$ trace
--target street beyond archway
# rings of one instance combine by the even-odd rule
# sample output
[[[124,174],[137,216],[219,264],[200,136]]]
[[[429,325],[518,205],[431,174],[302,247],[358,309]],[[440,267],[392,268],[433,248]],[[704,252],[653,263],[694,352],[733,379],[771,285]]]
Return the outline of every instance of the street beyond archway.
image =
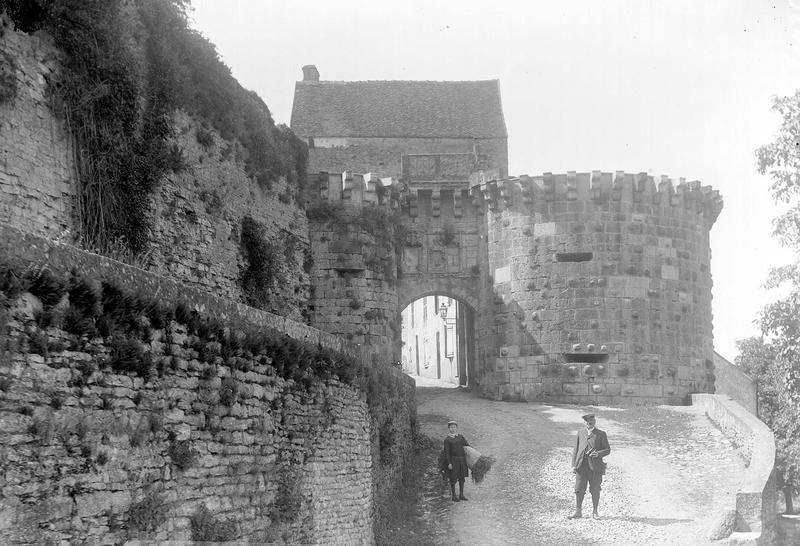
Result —
[[[444,439],[447,419],[458,419],[461,433],[481,452],[496,458],[495,465],[482,484],[467,483],[466,492],[469,502],[449,502],[445,486],[428,488],[420,511],[441,537],[441,544],[575,545],[695,545],[714,544],[706,538],[715,519],[723,510],[731,508],[746,464],[730,442],[698,408],[667,406],[627,408],[560,406],[489,401],[475,397],[464,390],[417,387],[419,429],[427,436]],[[584,519],[573,521],[565,519],[574,507],[574,480],[569,462],[577,428],[583,425],[580,416],[588,410],[597,415],[598,427],[606,431],[612,448],[600,503],[601,520]],[[591,501],[587,493],[583,511],[591,513]]]

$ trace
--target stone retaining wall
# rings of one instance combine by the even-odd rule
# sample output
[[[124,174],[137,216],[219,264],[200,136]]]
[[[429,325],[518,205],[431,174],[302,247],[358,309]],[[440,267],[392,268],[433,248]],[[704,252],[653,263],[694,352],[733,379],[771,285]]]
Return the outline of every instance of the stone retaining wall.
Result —
[[[715,393],[726,395],[733,399],[754,415],[758,415],[757,388],[756,382],[746,374],[737,366],[733,364],[714,351]]]
[[[778,539],[777,544],[784,546],[790,546],[800,544],[800,515],[781,515],[778,519]]]
[[[72,228],[72,198],[74,194],[74,166],[71,142],[62,120],[57,118],[50,109],[48,81],[60,68],[58,54],[45,35],[31,36],[14,30],[13,25],[0,10],[0,77],[3,81],[0,97],[0,222],[15,225],[33,233],[53,238]]]
[[[743,478],[741,489],[736,495],[735,504],[737,515],[737,523],[733,533],[728,540],[730,544],[774,545],[776,534],[776,494],[774,470],[775,446],[774,436],[767,426],[738,403],[723,395],[701,394],[691,394],[692,404],[703,407],[710,419],[720,427],[741,451],[749,465]]]
[[[44,356],[32,344],[37,300],[27,293],[0,314],[5,332],[0,370],[0,447],[3,461],[0,509],[0,542],[42,542],[80,537],[99,543],[105,540],[190,540],[192,519],[203,505],[208,511],[206,522],[237,540],[321,544],[371,543],[374,504],[390,496],[411,448],[415,408],[413,382],[396,369],[385,369],[398,385],[391,408],[372,412],[360,390],[333,380],[315,382],[307,394],[277,373],[269,361],[253,360],[233,369],[218,356],[203,356],[200,341],[175,322],[152,331],[145,347],[159,373],[148,379],[113,371],[104,364],[115,350],[108,339],[82,340],[53,327],[46,329]],[[336,337],[295,322],[214,296],[109,259],[0,226],[0,257],[17,272],[45,267],[59,276],[74,273],[97,282],[102,280],[168,305],[186,301],[202,315],[215,318],[232,327],[260,326],[284,332],[292,337],[355,355],[370,364],[369,355]],[[234,384],[234,396],[224,394]]]

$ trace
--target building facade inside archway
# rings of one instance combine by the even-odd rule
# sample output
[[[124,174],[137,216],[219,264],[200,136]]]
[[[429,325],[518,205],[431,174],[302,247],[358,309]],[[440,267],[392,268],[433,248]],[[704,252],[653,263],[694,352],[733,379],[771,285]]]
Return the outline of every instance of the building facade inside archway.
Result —
[[[465,351],[475,357],[464,364],[470,387],[490,398],[622,405],[642,403],[683,403],[692,392],[714,392],[709,231],[723,206],[719,193],[698,183],[646,174],[602,171],[507,177],[507,138],[497,82],[326,82],[306,66],[306,79],[297,83],[291,128],[309,144],[310,198],[308,208],[312,247],[313,325],[391,355],[395,361],[413,364],[413,372],[444,369],[434,361],[417,371],[415,350],[408,360],[410,338],[401,339],[399,312],[420,298],[446,294],[474,310],[474,319],[464,333]],[[377,219],[390,219],[394,227],[389,235]]]

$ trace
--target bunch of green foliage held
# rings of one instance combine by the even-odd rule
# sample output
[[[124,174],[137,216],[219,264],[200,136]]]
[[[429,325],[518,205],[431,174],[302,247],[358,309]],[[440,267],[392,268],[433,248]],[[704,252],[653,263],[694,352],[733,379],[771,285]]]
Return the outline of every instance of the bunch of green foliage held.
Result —
[[[138,376],[148,382],[169,372],[176,360],[167,356],[154,356],[149,349],[154,330],[173,328],[179,325],[198,340],[195,347],[201,360],[219,362],[233,370],[249,371],[255,365],[270,365],[278,376],[294,381],[296,389],[308,391],[315,382],[334,379],[357,388],[366,394],[367,403],[372,410],[385,403],[401,388],[398,381],[385,366],[366,367],[360,359],[331,349],[297,340],[277,331],[240,324],[227,323],[202,315],[188,304],[167,305],[159,301],[125,291],[110,282],[92,282],[74,272],[64,279],[45,268],[22,271],[0,263],[0,306],[10,307],[24,292],[32,293],[43,305],[25,331],[30,351],[48,357],[49,353],[66,350],[98,351],[97,345],[91,342],[99,337],[111,352],[97,362],[111,371]],[[65,347],[62,340],[55,341],[46,333],[49,328],[57,328],[69,334],[69,346]]]

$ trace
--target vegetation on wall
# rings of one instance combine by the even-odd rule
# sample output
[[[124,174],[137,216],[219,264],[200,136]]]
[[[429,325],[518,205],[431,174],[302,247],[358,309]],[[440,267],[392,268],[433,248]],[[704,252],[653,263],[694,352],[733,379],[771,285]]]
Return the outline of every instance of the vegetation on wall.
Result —
[[[67,387],[81,394],[87,385],[104,383],[106,374],[124,374],[144,380],[131,400],[134,405],[153,408],[152,392],[159,391],[160,378],[177,370],[176,354],[181,354],[182,365],[199,378],[198,405],[207,408],[198,428],[217,434],[220,420],[249,390],[238,381],[256,366],[267,366],[258,373],[274,374],[287,380],[286,398],[276,397],[269,403],[275,426],[286,426],[288,401],[305,403],[319,396],[321,385],[334,378],[363,392],[369,409],[373,433],[373,464],[376,469],[398,465],[403,451],[403,433],[414,424],[405,422],[408,409],[408,387],[386,366],[366,363],[355,357],[291,338],[282,333],[237,322],[223,322],[198,312],[190,303],[169,305],[121,288],[112,282],[98,282],[75,273],[64,276],[45,269],[22,271],[0,263],[0,306],[22,305],[21,295],[35,292],[37,302],[28,296],[23,305],[41,306],[49,321],[48,326],[30,325],[44,347],[45,365],[64,366],[64,350],[91,353],[93,358],[75,366]],[[308,510],[303,463],[314,453],[313,431],[299,452],[285,453],[275,476],[276,498],[265,511],[279,527],[304,525],[302,516]],[[192,470],[199,462],[196,440],[179,439],[174,433],[164,430],[160,412],[171,406],[165,405],[141,421],[130,434],[131,447],[147,445],[159,434],[166,464],[173,465],[173,475]],[[155,489],[131,505],[128,515],[117,514],[133,533],[149,534],[162,524],[168,511],[162,493]],[[191,521],[193,539],[218,540],[237,536],[237,523],[198,509]],[[32,431],[42,444],[63,432],[51,413],[74,403],[55,391],[47,397],[48,419],[37,408]],[[86,324],[83,333],[66,334],[63,330],[65,309],[72,309],[73,320]],[[101,466],[111,460],[105,451],[93,450],[85,443],[86,458]],[[96,407],[104,411],[115,408],[114,396],[101,395]],[[315,427],[327,428],[333,422],[328,410],[323,410]],[[24,353],[30,340],[23,334],[16,349]],[[80,437],[85,437],[92,427],[83,421]],[[0,388],[4,391],[14,387],[7,378]]]
[[[18,68],[16,62],[11,56],[4,52],[0,52],[0,104],[12,101],[16,97],[17,89],[17,79],[16,72]],[[0,27],[0,37],[2,37],[2,30]]]
[[[240,244],[245,263],[240,276],[240,283],[247,303],[257,308],[269,309],[273,290],[279,282],[283,282],[283,255],[271,238],[267,237],[265,227],[249,216],[245,216],[242,220],[241,227]]]
[[[46,268],[22,273],[0,263],[0,301],[6,306],[24,292],[29,292],[42,302],[43,313],[50,313],[46,327],[37,326],[39,335],[48,327],[63,328],[64,313],[55,315],[54,308],[65,305],[93,326],[88,334],[74,337],[72,349],[83,349],[94,339],[101,338],[110,349],[108,359],[100,359],[100,364],[115,372],[141,377],[147,381],[162,375],[164,370],[152,355],[152,348],[149,343],[154,328],[163,328],[173,322],[184,327],[189,335],[197,336],[199,340],[195,348],[203,361],[217,361],[235,371],[245,369],[247,362],[254,360],[270,363],[280,377],[293,380],[298,387],[307,391],[315,381],[335,378],[344,383],[358,387],[366,394],[368,406],[379,409],[383,401],[399,395],[402,389],[400,382],[383,366],[365,364],[355,357],[299,341],[278,331],[241,325],[236,329],[214,318],[203,316],[186,303],[170,306],[142,295],[128,292],[108,282],[96,283],[75,274],[64,280]],[[238,388],[232,380],[223,380],[219,400],[225,404],[233,403]],[[177,459],[184,460],[183,449],[176,448]]]
[[[186,167],[182,152],[173,142],[172,114],[178,108],[205,119],[226,139],[242,143],[247,174],[268,189],[272,180],[285,176],[291,197],[302,204],[308,148],[286,126],[275,126],[268,108],[256,94],[241,87],[221,60],[213,44],[188,25],[187,0],[10,0],[5,7],[17,28],[27,32],[42,29],[52,35],[57,46],[64,52],[64,68],[58,80],[50,82],[55,105],[63,113],[76,144],[76,161],[79,178],[77,212],[83,243],[103,251],[109,246],[123,244],[136,253],[146,250],[150,231],[149,198],[164,174]]]
[[[399,212],[384,206],[372,204],[362,204],[354,214],[352,208],[347,207],[342,203],[319,200],[309,205],[306,210],[309,220],[329,225],[341,235],[346,232],[348,225],[356,224],[375,239],[374,248],[382,252],[389,251],[382,258],[380,252],[369,253],[365,259],[365,263],[377,272],[381,272],[387,281],[391,284],[395,282],[399,272],[396,264],[400,263],[400,253],[405,242],[407,232],[401,220]],[[390,260],[391,248],[395,254],[395,261]],[[344,245],[347,243],[339,242],[338,244]]]

